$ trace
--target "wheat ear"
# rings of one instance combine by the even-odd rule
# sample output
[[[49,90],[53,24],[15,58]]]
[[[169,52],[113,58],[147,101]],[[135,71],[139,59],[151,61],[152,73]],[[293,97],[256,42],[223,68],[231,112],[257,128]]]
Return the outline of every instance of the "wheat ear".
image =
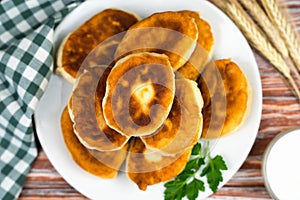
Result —
[[[262,28],[266,35],[272,43],[279,53],[281,53],[287,64],[291,69],[296,76],[299,81],[300,79],[300,75],[297,71],[297,69],[291,60],[289,56],[289,52],[284,41],[279,32],[278,28],[275,27],[265,12],[257,2],[256,0],[239,0],[239,1],[248,11],[260,26]]]
[[[289,82],[300,100],[300,93],[298,88],[295,82],[291,77],[290,70],[281,55],[272,45],[268,40],[266,36],[262,33],[258,27],[250,17],[236,0],[228,0],[224,1],[216,0],[209,0],[212,2],[227,14],[238,26],[247,38],[254,48],[261,52],[263,56],[269,60],[275,68],[283,74]]]
[[[292,25],[289,23],[286,15],[282,8],[279,6],[276,0],[261,0],[263,6],[269,17],[272,21],[277,27],[281,36],[284,40],[289,51],[290,55],[298,69],[300,72],[300,42],[298,37]]]
[[[277,50],[284,58],[288,58],[289,57],[289,53],[287,48],[286,47],[285,43],[281,37],[277,29],[275,28],[270,20],[264,11],[260,6],[255,0],[240,0],[240,1],[252,16],[255,20],[261,27],[266,34],[269,39]]]

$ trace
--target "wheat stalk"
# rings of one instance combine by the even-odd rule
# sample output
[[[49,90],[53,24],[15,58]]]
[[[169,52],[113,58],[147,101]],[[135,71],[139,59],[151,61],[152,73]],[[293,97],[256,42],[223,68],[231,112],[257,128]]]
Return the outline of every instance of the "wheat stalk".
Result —
[[[262,55],[270,61],[274,67],[284,75],[294,90],[300,100],[300,93],[298,88],[295,82],[291,76],[289,67],[287,65],[281,55],[273,46],[268,40],[266,36],[262,33],[258,27],[246,12],[236,0],[228,0],[224,1],[216,0],[209,0],[216,5],[228,15],[230,16],[232,20],[236,23],[241,30],[252,45],[255,48],[262,53]]]
[[[256,1],[257,0],[240,0],[240,1],[249,12],[256,21],[261,27],[266,34],[269,39],[277,50],[284,58],[288,58],[289,57],[289,53],[284,42],[276,28],[275,28],[270,20],[266,14],[260,6]]]
[[[263,6],[269,17],[275,25],[276,25],[281,36],[284,40],[289,51],[290,55],[298,69],[300,72],[300,42],[298,37],[292,25],[289,23],[284,11],[281,9],[276,0],[261,0]]]
[[[266,34],[266,35],[272,43],[279,53],[281,53],[287,64],[291,69],[296,76],[299,81],[300,79],[300,75],[297,71],[297,69],[291,60],[289,56],[289,52],[286,46],[285,42],[281,36],[278,29],[273,25],[271,20],[269,18],[265,12],[257,2],[257,0],[239,0],[240,3],[245,7],[255,20],[260,26]],[[300,54],[299,56],[296,58],[300,57]]]

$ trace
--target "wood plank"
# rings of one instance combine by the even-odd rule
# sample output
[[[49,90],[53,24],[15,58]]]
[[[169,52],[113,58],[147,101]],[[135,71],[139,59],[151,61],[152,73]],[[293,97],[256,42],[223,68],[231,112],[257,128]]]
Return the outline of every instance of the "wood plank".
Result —
[[[263,199],[271,199],[271,198],[268,193],[264,187],[223,187],[217,192],[208,199],[254,199],[252,198],[258,199],[256,198]]]

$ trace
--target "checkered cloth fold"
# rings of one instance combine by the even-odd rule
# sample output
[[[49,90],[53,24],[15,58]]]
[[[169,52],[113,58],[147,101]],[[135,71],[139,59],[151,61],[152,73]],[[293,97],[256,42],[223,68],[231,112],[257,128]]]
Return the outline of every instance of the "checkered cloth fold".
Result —
[[[0,199],[16,199],[19,195],[26,176],[37,154],[33,133],[32,120],[32,116],[39,100],[43,94],[52,72],[53,62],[53,31],[55,26],[66,14],[81,2],[77,0],[5,0],[0,2],[0,171]]]

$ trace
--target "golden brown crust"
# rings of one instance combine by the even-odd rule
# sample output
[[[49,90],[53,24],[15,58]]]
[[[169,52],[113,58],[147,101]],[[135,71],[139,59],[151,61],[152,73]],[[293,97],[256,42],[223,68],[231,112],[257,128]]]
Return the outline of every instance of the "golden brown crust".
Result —
[[[210,60],[214,44],[214,39],[212,31],[210,26],[209,23],[200,17],[200,13],[192,11],[185,10],[183,11],[179,11],[180,14],[194,18],[197,26],[198,32],[197,46],[196,46],[195,50],[192,55],[188,62],[182,67],[178,70],[184,77],[195,81],[203,70],[205,66],[208,62]]]
[[[81,168],[94,175],[98,176],[102,178],[113,178],[117,175],[119,168],[125,159],[126,155],[126,148],[118,152],[113,152],[114,156],[112,159],[111,155],[112,152],[108,152],[102,153],[104,157],[110,157],[110,160],[113,160],[114,162],[110,161],[114,167],[110,167],[102,163],[98,156],[98,159],[89,152],[80,142],[76,136],[73,131],[73,123],[70,118],[67,107],[65,108],[61,116],[61,128],[64,140],[67,147],[73,159]],[[101,152],[96,153],[101,154]]]
[[[196,82],[190,80],[184,79],[177,79],[175,83],[176,89],[175,98],[170,112],[168,117],[161,128],[157,131],[151,135],[142,137],[141,138],[147,148],[152,149],[159,150],[163,152],[164,154],[169,155],[181,153],[187,149],[193,147],[198,140],[201,134],[202,130],[202,115],[201,113],[203,105],[203,102],[201,94],[197,86]]]
[[[113,150],[120,149],[126,144],[129,139],[129,137],[124,136],[107,126],[104,119],[101,105],[102,101],[105,91],[105,83],[109,72],[109,68],[99,67],[95,67],[86,72],[81,74],[74,88],[72,95],[72,105],[71,112],[74,119],[74,130],[76,134],[80,140],[82,144],[91,149],[96,149],[102,151],[109,151]],[[70,108],[70,102],[69,105]]]
[[[212,74],[207,73],[208,69],[205,72],[199,83],[202,93],[206,94],[204,98],[205,105],[203,109],[204,124],[202,137],[206,139],[215,138],[226,135],[232,132],[242,125],[244,121],[247,116],[250,106],[252,95],[251,88],[246,77],[237,64],[233,62],[229,59],[225,59],[221,60],[214,61],[222,80],[216,80],[218,76],[212,76]],[[209,84],[214,85],[212,91],[209,92],[204,80],[210,80]],[[219,123],[211,127],[211,118],[213,118],[213,121],[218,121]],[[220,123],[224,120],[224,124]],[[215,106],[213,110],[212,106]],[[211,116],[215,114],[215,117]]]
[[[109,65],[114,59],[114,54],[118,43],[121,38],[116,36],[114,39],[108,41],[104,44],[98,45],[107,39],[128,29],[132,25],[138,21],[134,15],[121,10],[113,9],[107,9],[92,17],[67,37],[67,39],[61,44],[58,57],[59,58],[57,62],[58,72],[63,75],[63,74],[67,74],[74,78],[76,78],[78,71],[86,57],[93,49],[99,45],[100,47],[93,52],[94,55],[90,55],[88,65]],[[60,72],[64,71],[65,73]]]
[[[198,37],[197,41],[207,52],[211,52],[213,48],[214,44],[214,39],[210,24],[205,20],[202,18],[199,12],[192,11],[186,10],[182,10],[184,11],[179,11],[180,14],[194,18],[198,29]]]
[[[169,12],[156,13],[140,21],[131,27],[124,37],[116,51],[115,57],[118,58],[123,57],[131,53],[136,52],[153,52],[162,53],[166,54],[169,58],[172,65],[174,69],[179,69],[190,57],[195,48],[198,35],[197,27],[194,19],[188,16],[185,16],[178,13],[169,11]]]
[[[167,56],[155,53],[136,53],[127,56],[116,63],[109,75],[107,79],[105,96],[102,103],[104,116],[107,124],[112,128],[127,136],[138,136],[150,134],[157,130],[163,123],[167,117],[172,105],[175,93],[175,83],[174,74]]]
[[[161,152],[149,152],[145,147],[142,141],[137,137],[132,143],[128,154],[126,167],[127,174],[130,179],[138,185],[141,190],[146,190],[147,186],[170,180],[179,174],[185,167],[186,163],[189,159],[191,153],[191,149],[187,149],[186,151],[181,154],[170,156],[164,156],[159,153]]]

